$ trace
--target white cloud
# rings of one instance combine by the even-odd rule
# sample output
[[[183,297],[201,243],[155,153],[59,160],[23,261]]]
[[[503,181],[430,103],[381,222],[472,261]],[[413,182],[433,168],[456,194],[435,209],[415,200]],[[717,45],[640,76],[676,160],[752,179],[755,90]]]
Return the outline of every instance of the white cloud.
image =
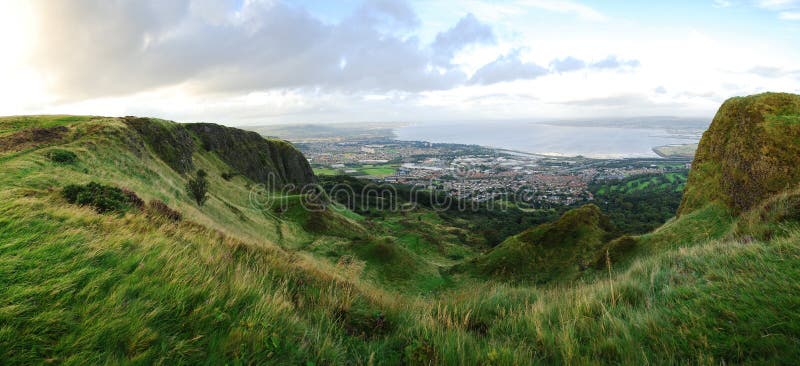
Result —
[[[713,6],[719,8],[726,8],[731,6],[732,4],[730,1],[726,0],[714,0],[713,2]]]
[[[783,20],[789,20],[796,21],[800,20],[800,11],[785,11],[779,13],[779,18]]]
[[[775,10],[779,10],[792,8],[800,6],[800,0],[758,0],[757,3],[758,6],[766,9]]]
[[[538,8],[554,12],[563,13],[574,14],[581,18],[581,19],[595,21],[604,21],[608,20],[608,17],[600,12],[591,7],[575,2],[570,1],[552,0],[519,0],[518,3],[525,6]]]
[[[587,66],[585,61],[576,58],[571,56],[565,57],[567,58],[553,60],[550,64],[550,67],[553,71],[562,73],[567,72],[575,71],[583,69]]]
[[[522,79],[533,79],[548,74],[549,70],[534,63],[520,61],[519,50],[515,50],[511,53],[500,57],[494,61],[482,67],[475,72],[470,81],[473,84],[491,84],[500,82],[511,81]]]

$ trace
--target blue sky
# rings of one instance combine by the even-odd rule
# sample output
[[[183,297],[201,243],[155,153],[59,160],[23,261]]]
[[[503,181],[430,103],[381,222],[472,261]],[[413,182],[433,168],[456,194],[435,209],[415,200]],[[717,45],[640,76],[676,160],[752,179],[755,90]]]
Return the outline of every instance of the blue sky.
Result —
[[[315,1],[241,0],[109,1],[95,0],[10,0],[0,3],[0,43],[6,56],[0,62],[0,114],[59,113],[156,116],[184,121],[208,120],[232,124],[319,122],[585,118],[665,115],[710,117],[722,101],[732,96],[770,91],[800,92],[800,0],[710,0],[655,2],[547,0],[465,1],[365,0]]]

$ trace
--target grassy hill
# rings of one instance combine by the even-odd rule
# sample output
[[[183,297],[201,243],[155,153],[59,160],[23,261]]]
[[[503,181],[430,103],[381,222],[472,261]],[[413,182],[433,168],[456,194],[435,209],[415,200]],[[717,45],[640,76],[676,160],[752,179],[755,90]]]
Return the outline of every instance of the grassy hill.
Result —
[[[364,216],[334,202],[296,192],[259,189],[260,172],[277,170],[281,185],[312,180],[289,144],[243,136],[259,151],[246,158],[229,143],[241,132],[207,125],[182,125],[160,120],[70,116],[27,116],[0,118],[0,359],[2,364],[215,364],[492,365],[618,363],[629,364],[795,364],[800,358],[800,235],[796,182],[775,195],[771,184],[762,192],[766,199],[738,207],[725,197],[752,185],[724,183],[727,170],[742,171],[759,159],[742,159],[730,163],[703,158],[691,171],[681,215],[649,234],[607,241],[608,227],[597,207],[588,206],[564,215],[560,220],[524,231],[490,251],[474,235],[434,210],[422,207],[406,213]],[[90,205],[70,204],[63,188],[92,182],[105,186],[108,196],[88,198],[119,199],[122,205],[102,213]],[[508,280],[495,271],[464,273],[452,269],[473,263],[510,266],[510,275],[529,276],[528,270],[545,269],[547,284]],[[209,199],[200,207],[184,189],[198,168],[208,172]],[[793,130],[794,111],[764,108],[772,127]],[[704,138],[700,151],[720,151],[723,141]],[[313,212],[302,208],[308,203],[324,207]],[[798,168],[780,165],[792,178]],[[717,193],[703,191],[709,187],[728,187]],[[770,154],[778,147],[763,147]]]
[[[542,224],[511,237],[484,255],[477,257],[467,265],[467,270],[506,280],[512,279],[525,280],[542,283],[559,279],[573,279],[586,267],[602,256],[604,243],[611,239],[609,235],[614,229],[608,218],[594,205],[588,205],[568,211],[555,222]]]

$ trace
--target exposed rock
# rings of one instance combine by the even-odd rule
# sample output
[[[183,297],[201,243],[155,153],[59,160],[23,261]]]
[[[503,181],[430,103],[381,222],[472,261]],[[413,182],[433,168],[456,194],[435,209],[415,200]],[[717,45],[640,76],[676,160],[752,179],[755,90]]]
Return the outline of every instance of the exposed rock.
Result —
[[[215,152],[225,162],[243,175],[257,182],[268,184],[274,182],[280,186],[289,183],[299,186],[315,182],[315,176],[306,158],[288,142],[275,139],[266,139],[255,132],[242,130],[209,123],[186,124],[185,127],[198,136],[205,150]]]
[[[287,184],[293,184],[299,187],[316,181],[313,171],[305,157],[287,141],[273,139],[266,139],[256,133],[209,123],[183,124],[148,118],[126,117],[122,120],[140,135],[161,160],[181,174],[188,173],[194,169],[192,157],[199,141],[204,150],[218,154],[219,158],[241,174],[254,181],[278,188],[283,187]]]

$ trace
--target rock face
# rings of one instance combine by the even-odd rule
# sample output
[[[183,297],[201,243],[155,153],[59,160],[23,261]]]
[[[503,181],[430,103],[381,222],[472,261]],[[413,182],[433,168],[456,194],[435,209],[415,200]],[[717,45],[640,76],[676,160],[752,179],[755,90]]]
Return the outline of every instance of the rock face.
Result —
[[[195,145],[194,140],[187,130],[177,123],[161,120],[147,118],[131,117],[126,117],[122,119],[124,123],[135,130],[159,157],[159,158],[176,171],[182,174],[189,172],[194,168],[192,157]]]
[[[221,159],[240,173],[257,182],[270,183],[273,176],[276,183],[289,183],[297,185],[301,185],[315,182],[313,171],[305,157],[288,142],[275,139],[266,139],[255,132],[242,130],[209,123],[186,124],[186,128],[193,132],[200,140],[205,150],[216,152]]]
[[[125,117],[122,121],[135,130],[158,156],[168,165],[180,173],[187,173],[194,169],[192,156],[196,149],[201,148],[207,151],[216,153],[220,159],[241,174],[256,182],[266,184],[272,188],[279,188],[291,183],[298,187],[316,182],[316,178],[306,158],[287,141],[272,139],[266,139],[256,133],[209,123],[179,124],[168,121],[147,118]]]
[[[698,147],[678,214],[682,215],[712,203],[721,203],[736,213],[747,210],[770,196],[795,186],[800,182],[800,95],[780,93],[766,93],[752,96],[731,98],[722,105],[709,128],[704,134]]]

